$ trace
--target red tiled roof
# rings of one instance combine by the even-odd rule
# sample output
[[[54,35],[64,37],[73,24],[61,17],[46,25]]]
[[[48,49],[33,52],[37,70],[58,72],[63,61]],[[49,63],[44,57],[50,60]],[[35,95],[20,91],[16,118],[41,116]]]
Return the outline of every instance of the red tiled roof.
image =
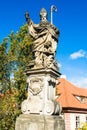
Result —
[[[58,96],[57,101],[61,103],[62,107],[67,108],[76,108],[87,109],[87,89],[77,87],[65,79],[64,78],[60,78],[59,80],[59,84],[57,86],[57,94]],[[84,97],[84,103],[80,103],[82,102],[76,98],[76,96],[80,97]]]

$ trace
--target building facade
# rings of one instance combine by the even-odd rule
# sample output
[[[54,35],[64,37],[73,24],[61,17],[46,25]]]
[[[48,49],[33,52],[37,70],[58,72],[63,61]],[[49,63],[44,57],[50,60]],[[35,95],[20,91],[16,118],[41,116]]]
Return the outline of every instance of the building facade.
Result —
[[[65,130],[77,130],[77,129],[82,127],[83,123],[87,122],[87,89],[77,87],[65,79],[64,78],[61,78],[60,77],[59,82],[57,86],[57,102],[61,102],[60,103],[62,106],[63,110],[62,110],[65,121]]]

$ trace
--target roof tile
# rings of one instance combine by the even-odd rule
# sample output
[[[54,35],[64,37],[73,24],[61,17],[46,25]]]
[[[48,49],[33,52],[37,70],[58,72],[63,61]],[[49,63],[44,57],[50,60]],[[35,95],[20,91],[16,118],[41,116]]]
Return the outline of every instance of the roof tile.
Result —
[[[58,96],[57,101],[61,103],[62,107],[66,107],[77,108],[87,109],[87,89],[77,87],[65,79],[64,78],[60,78],[59,81],[58,85],[56,86],[57,88],[57,95],[59,95],[61,96]],[[77,99],[76,96],[80,97],[84,97],[84,103],[80,102],[81,101]]]

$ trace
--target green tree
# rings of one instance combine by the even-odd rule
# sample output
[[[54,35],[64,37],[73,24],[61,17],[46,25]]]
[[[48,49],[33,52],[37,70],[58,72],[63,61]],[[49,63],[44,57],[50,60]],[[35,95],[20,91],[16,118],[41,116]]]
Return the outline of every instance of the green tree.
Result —
[[[82,130],[87,130],[87,123],[84,123],[82,127]]]
[[[4,39],[1,45],[0,46],[0,86],[5,90],[4,92],[4,96],[1,96],[0,99],[0,126],[1,130],[14,130],[16,117],[20,114],[20,105],[22,101],[26,98],[27,94],[27,89],[26,78],[25,71],[28,66],[29,63],[32,58],[32,53],[31,48],[32,50],[32,44],[33,40],[30,36],[28,32],[28,28],[26,24],[20,28],[19,32],[15,33],[13,32],[12,31],[8,37],[8,39]],[[9,44],[9,46],[7,49],[7,44]],[[12,76],[13,74],[13,78]]]
[[[7,47],[7,40],[9,39],[5,38],[0,46],[0,91],[4,92],[4,91],[10,87],[10,83],[9,85],[10,81],[10,75],[9,68],[10,70],[8,60]]]
[[[26,91],[27,87],[26,80],[26,75],[24,73],[30,61],[31,59],[32,61],[32,43],[33,39],[30,36],[28,32],[28,27],[26,23],[25,25],[20,28],[19,33],[18,31],[15,35],[14,32],[11,32],[10,36],[9,34],[10,48],[8,52],[8,56],[9,62],[10,63],[12,67],[11,71],[13,74],[14,75],[15,87],[18,89],[19,93],[18,97],[17,97],[19,104],[26,98]]]
[[[31,49],[32,43],[32,39],[29,34],[28,32],[28,28],[26,23],[25,25],[20,28],[20,31],[15,34],[13,33],[15,32],[11,32],[10,36],[9,34],[10,48],[8,53],[9,57],[9,61],[13,63],[14,64],[14,68],[16,67],[16,69],[19,69],[17,68],[18,66],[22,66],[22,67],[25,71],[26,64],[27,66],[29,62],[32,58],[32,53]]]
[[[17,90],[15,88],[11,88],[11,92],[10,93],[9,89],[5,91],[4,95],[2,96],[0,96],[0,130],[14,130],[15,128],[15,122],[16,118],[20,113],[20,109],[18,108],[17,101],[15,97],[17,94]]]

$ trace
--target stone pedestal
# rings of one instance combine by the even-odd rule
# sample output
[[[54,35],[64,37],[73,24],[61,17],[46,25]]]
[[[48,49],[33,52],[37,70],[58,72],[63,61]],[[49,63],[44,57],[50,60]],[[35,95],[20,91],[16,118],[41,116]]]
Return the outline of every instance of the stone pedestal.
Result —
[[[16,121],[16,123],[15,130],[65,130],[64,127],[64,121],[62,117],[60,116],[62,109],[61,105],[60,104],[56,102],[56,92],[55,87],[58,82],[58,78],[60,75],[60,73],[55,70],[54,70],[51,68],[45,69],[47,68],[41,68],[39,69],[32,69],[26,72],[27,77],[28,91],[28,95],[27,99],[22,102],[22,104],[21,109],[23,114],[18,117]]]
[[[16,128],[15,126],[16,129],[14,130],[65,130],[64,126],[64,122],[63,118],[59,116],[54,116],[56,115],[52,116],[40,115],[35,114],[37,115],[33,114],[29,114],[31,115],[25,114],[23,114],[19,116],[16,121]]]
[[[51,68],[45,69],[47,68],[42,68],[38,69],[32,69],[26,72],[27,77],[28,91],[28,95],[27,99],[22,102],[22,113],[25,114],[40,114],[40,115],[44,114],[46,115],[59,114],[61,110],[61,106],[57,103],[56,102],[55,100],[56,96],[55,97],[56,93],[55,87],[58,81],[59,74],[60,73],[56,71]]]

